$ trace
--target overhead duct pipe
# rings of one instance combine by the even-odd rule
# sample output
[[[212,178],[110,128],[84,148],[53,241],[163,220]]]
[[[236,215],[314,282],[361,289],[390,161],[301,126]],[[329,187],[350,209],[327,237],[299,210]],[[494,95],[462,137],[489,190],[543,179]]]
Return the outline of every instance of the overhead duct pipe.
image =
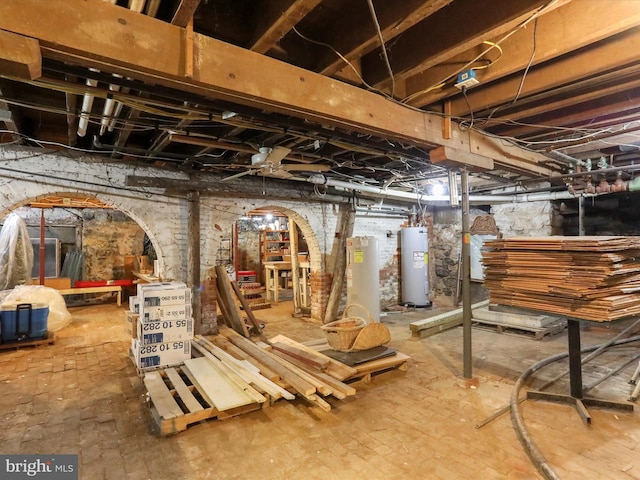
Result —
[[[431,195],[385,189],[369,185],[359,184],[337,180],[330,178],[324,178],[324,185],[337,188],[368,193],[388,198],[395,198],[405,200],[420,201],[449,204],[450,200],[449,195]],[[557,192],[526,194],[500,195],[469,195],[469,202],[478,205],[485,205],[497,203],[513,203],[541,201],[563,200],[576,198],[580,195],[572,194],[567,191]],[[301,180],[317,184],[321,183],[318,174],[307,178],[295,177],[291,179]]]
[[[78,136],[83,137],[86,135],[87,128],[88,126],[89,118],[93,104],[94,96],[89,93],[85,93],[83,99],[81,111],[78,124],[78,128],[77,132]],[[97,80],[90,79],[86,79],[86,85],[90,87],[95,88],[98,84]],[[89,70],[96,73],[99,73],[99,70],[91,68]]]
[[[112,116],[114,112],[114,107],[116,103],[111,94],[110,94],[105,101],[101,122],[100,135],[103,135],[112,122]],[[118,92],[120,89],[119,85],[113,84],[109,84],[109,92]],[[117,74],[112,74],[116,78],[122,78],[122,76]],[[119,102],[118,105],[122,105]]]

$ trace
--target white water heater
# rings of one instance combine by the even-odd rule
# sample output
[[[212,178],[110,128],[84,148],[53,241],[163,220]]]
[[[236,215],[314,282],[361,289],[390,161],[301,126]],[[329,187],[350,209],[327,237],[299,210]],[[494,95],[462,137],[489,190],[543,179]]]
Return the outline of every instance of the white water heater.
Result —
[[[402,303],[406,305],[410,305],[418,307],[426,307],[432,305],[428,298],[429,289],[428,270],[428,236],[426,227],[407,227],[401,229],[401,267]]]
[[[347,282],[347,306],[354,304],[362,305],[368,312],[354,306],[349,309],[349,315],[359,316],[368,319],[368,313],[374,321],[378,322],[380,317],[380,285],[378,259],[378,242],[375,237],[365,236],[363,237],[353,237],[347,239],[347,264],[346,268]]]

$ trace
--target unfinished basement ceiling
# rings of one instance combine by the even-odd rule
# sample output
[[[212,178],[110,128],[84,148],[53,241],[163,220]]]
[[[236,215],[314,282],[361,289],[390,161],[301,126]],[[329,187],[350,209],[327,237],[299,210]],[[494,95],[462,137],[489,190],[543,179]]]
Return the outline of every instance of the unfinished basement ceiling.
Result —
[[[640,2],[633,0],[508,0],[408,0],[395,2],[379,0],[172,0],[67,1],[4,0],[0,4],[0,32],[7,47],[19,53],[0,59],[0,120],[6,125],[0,140],[60,149],[80,149],[111,160],[147,163],[190,172],[209,172],[223,180],[251,175],[321,182],[325,179],[424,194],[434,180],[445,180],[448,168],[469,165],[473,174],[472,190],[480,192],[512,185],[524,192],[533,182],[553,177],[553,188],[592,193],[603,178],[611,185],[632,179],[639,158]],[[40,70],[23,58],[30,49],[15,39],[36,38],[36,50],[42,56]],[[458,74],[468,71],[478,84],[460,89]],[[599,171],[578,176],[574,172]]]

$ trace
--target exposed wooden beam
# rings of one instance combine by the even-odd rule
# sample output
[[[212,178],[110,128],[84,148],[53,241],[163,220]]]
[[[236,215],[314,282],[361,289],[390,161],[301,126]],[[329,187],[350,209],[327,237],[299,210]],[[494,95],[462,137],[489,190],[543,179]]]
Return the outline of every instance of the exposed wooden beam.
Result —
[[[541,131],[540,126],[512,125],[500,125],[490,130],[500,135],[533,138],[528,136],[533,134],[537,138],[544,138],[550,135],[555,136],[556,132],[552,127],[584,126],[592,130],[618,125],[626,121],[624,112],[634,112],[640,109],[640,74],[630,81],[621,81],[610,87],[598,87],[586,93],[582,93],[578,90],[573,97],[557,101],[541,99],[529,108],[513,112],[505,111],[505,117],[511,119],[525,119],[540,115],[544,117],[544,125],[550,129]],[[498,121],[501,116],[497,115],[493,117]],[[616,116],[610,115],[613,110]]]
[[[640,9],[636,0],[618,0],[604,2],[600,0],[579,0],[562,6],[541,16],[538,20],[536,28],[522,29],[500,44],[504,53],[497,62],[490,67],[476,72],[481,84],[485,84],[522,70],[530,61],[534,47],[534,30],[535,32],[535,53],[532,64],[534,66],[594,43],[634,27],[640,24]],[[453,87],[453,81],[443,88],[431,90],[423,95],[416,94],[439,84],[454,73],[457,68],[487,49],[488,44],[449,60],[452,65],[436,66],[406,79],[406,95],[415,97],[408,104],[416,106],[428,105],[450,96],[458,94],[459,90]],[[487,58],[498,58],[498,53],[495,49],[487,54]],[[498,41],[497,37],[486,40]]]
[[[593,78],[610,71],[615,76],[625,65],[635,69],[640,61],[640,27],[636,27],[592,46],[587,50],[581,50],[571,55],[565,55],[557,60],[537,67],[529,71],[520,94],[521,98],[560,87],[564,85],[570,86],[585,79]],[[496,82],[475,91],[473,89],[468,92],[469,103],[476,112],[512,102],[521,82],[521,78],[510,78],[504,81]],[[452,102],[452,114],[460,116],[468,113],[467,102],[462,98],[454,98]]]
[[[172,24],[180,27],[185,28],[191,20],[200,3],[201,0],[180,0],[180,2],[173,17],[171,22]]]
[[[37,40],[14,34],[7,31],[0,30],[0,70],[4,75],[32,80],[38,78],[42,75],[42,60],[39,45]]]
[[[258,53],[266,53],[311,11],[322,1],[320,0],[271,0],[264,3],[265,11],[260,13],[260,17],[257,21],[258,27],[256,36],[251,43],[250,49]]]
[[[314,39],[330,44],[347,59],[354,61],[359,57],[371,51],[379,45],[379,40],[373,20],[354,22],[353,18],[370,18],[370,13],[365,2],[353,2],[349,2],[349,11],[335,20],[330,29],[326,29],[326,35],[320,38]],[[388,42],[453,1],[451,0],[404,0],[400,2],[392,2],[386,0],[373,2],[381,29],[382,37]],[[318,59],[315,70],[325,75],[333,75],[345,67],[345,63],[329,48],[318,52]]]
[[[431,162],[435,164],[447,167],[460,168],[466,166],[470,166],[471,170],[484,171],[494,169],[494,161],[490,158],[472,154],[468,152],[457,150],[447,147],[442,146],[432,150],[429,153]]]
[[[438,64],[481,43],[485,40],[511,31],[519,22],[545,4],[548,0],[512,0],[500,3],[500,7],[496,8],[494,0],[460,0],[450,4],[403,33],[394,43],[390,50],[391,67],[396,79],[402,79]],[[381,55],[381,49],[377,49],[362,57],[362,67],[365,79],[370,85],[381,86],[388,84],[388,72]]]
[[[451,139],[443,139],[440,116],[407,108],[375,94],[202,35],[194,33],[194,65],[193,78],[186,78],[183,42],[183,29],[124,9],[114,9],[107,3],[76,0],[44,4],[37,0],[7,0],[0,3],[0,28],[37,39],[45,56],[75,64],[94,67],[104,71],[205,96],[286,114],[348,130],[403,142],[425,148],[446,145],[507,163],[522,160],[538,172],[546,162],[546,157],[511,146],[497,140],[485,138],[478,131],[460,132],[455,128]],[[32,11],[39,11],[41,15],[33,16]],[[491,155],[483,153],[487,148]]]

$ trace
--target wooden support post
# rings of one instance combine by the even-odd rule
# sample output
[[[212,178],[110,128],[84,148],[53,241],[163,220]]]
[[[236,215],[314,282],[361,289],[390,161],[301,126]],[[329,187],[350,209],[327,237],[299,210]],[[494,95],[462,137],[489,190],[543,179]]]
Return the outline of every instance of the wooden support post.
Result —
[[[289,217],[289,243],[291,259],[293,295],[294,314],[301,314],[300,281],[299,269],[298,250],[298,236],[296,222]]]
[[[339,240],[334,247],[334,258],[336,258],[333,275],[333,279],[324,319],[324,323],[328,323],[334,320],[337,315],[343,288],[346,265],[346,240],[352,235],[355,221],[355,210],[349,205],[340,205],[341,213],[341,220],[337,234],[340,235]]]
[[[188,232],[187,267],[188,285],[192,291],[192,308],[195,334],[200,334],[202,330],[201,325],[201,318],[200,273],[200,191],[191,191],[188,195]]]

